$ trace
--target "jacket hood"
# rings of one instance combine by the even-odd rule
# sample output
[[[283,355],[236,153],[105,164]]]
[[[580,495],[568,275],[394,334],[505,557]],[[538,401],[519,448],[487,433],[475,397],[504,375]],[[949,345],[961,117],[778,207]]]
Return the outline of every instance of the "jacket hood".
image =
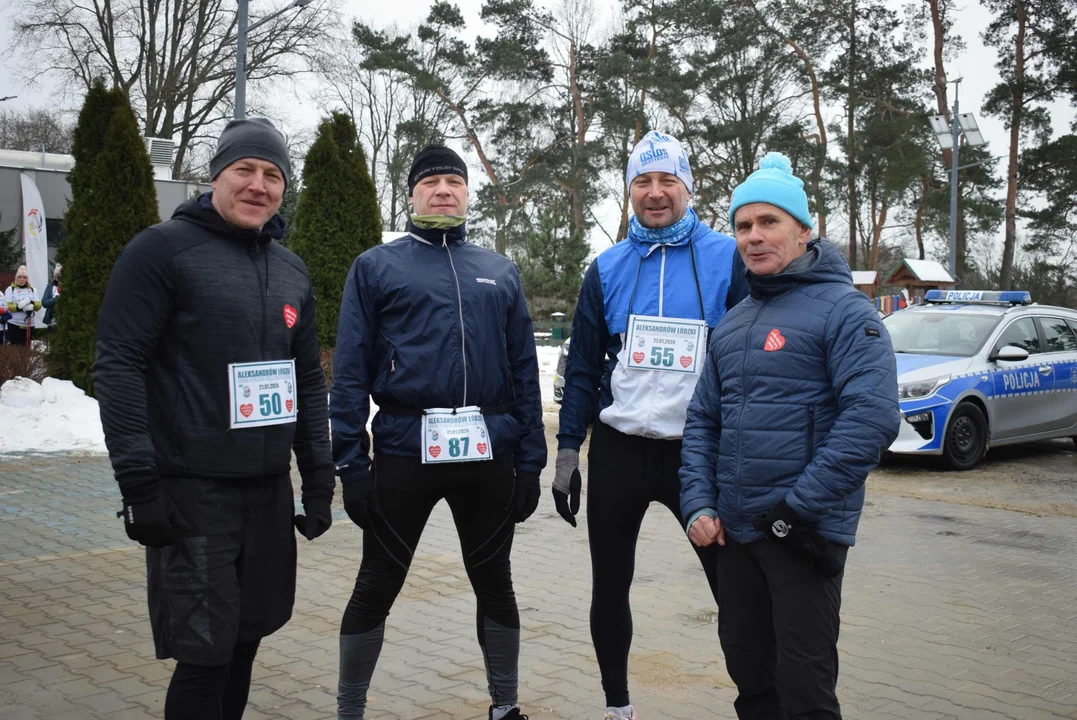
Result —
[[[760,276],[747,270],[747,277],[752,297],[759,298],[775,296],[801,285],[821,283],[842,283],[852,285],[852,276],[845,258],[835,246],[817,238],[808,243],[807,252],[814,255],[814,259],[803,270]]]
[[[217,234],[235,239],[248,244],[266,244],[275,239],[279,240],[284,237],[286,226],[284,221],[279,214],[273,215],[261,230],[247,230],[234,227],[221,217],[212,204],[212,192],[208,192],[184,202],[177,207],[171,219],[181,219],[203,227]]]

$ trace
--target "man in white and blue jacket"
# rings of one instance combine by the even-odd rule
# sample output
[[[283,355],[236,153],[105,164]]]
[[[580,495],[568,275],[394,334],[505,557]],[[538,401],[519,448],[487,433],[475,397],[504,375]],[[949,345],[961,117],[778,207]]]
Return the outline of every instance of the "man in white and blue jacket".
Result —
[[[802,181],[792,175],[788,158],[770,152],[751,176],[734,190],[729,216],[746,269],[752,296],[727,314],[710,339],[709,356],[687,413],[682,449],[681,507],[690,539],[699,547],[717,547],[721,579],[719,635],[729,673],[739,689],[736,711],[741,720],[840,719],[836,695],[840,590],[848,547],[853,545],[864,501],[866,478],[897,434],[900,422],[894,354],[888,334],[867,297],[855,290],[846,260],[832,244],[811,238],[811,219]]]
[[[587,271],[576,308],[566,369],[553,494],[559,514],[575,527],[580,495],[579,450],[593,424],[589,454],[587,517],[593,573],[591,629],[606,698],[605,718],[636,718],[628,692],[628,659],[633,630],[628,596],[633,578],[635,548],[641,523],[651,502],[663,503],[683,525],[679,509],[681,437],[687,407],[706,356],[706,337],[727,311],[747,294],[743,267],[732,238],[715,232],[700,221],[688,204],[694,184],[687,155],[677,139],[652,131],[633,149],[626,174],[633,211],[627,240],[601,253]],[[717,564],[715,548],[696,548],[713,592],[717,601]]]

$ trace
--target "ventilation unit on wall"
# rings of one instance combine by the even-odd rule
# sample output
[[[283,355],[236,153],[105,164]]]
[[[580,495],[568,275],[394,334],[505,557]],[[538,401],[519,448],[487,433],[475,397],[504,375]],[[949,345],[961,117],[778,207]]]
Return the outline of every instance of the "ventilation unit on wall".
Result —
[[[172,180],[172,170],[173,156],[175,143],[172,139],[146,137],[144,139],[156,179]]]

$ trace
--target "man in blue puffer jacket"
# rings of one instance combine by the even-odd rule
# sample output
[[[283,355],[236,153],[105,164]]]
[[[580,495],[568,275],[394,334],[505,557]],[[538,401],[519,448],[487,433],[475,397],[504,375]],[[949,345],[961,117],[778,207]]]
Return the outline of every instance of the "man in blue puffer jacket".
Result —
[[[665,505],[681,525],[678,476],[685,412],[706,357],[706,338],[728,309],[747,296],[744,270],[733,240],[701,223],[689,205],[694,183],[687,154],[675,137],[651,131],[635,146],[625,174],[634,213],[626,240],[604,251],[588,268],[576,308],[566,370],[553,493],[557,511],[575,527],[582,481],[578,469],[580,448],[591,424],[587,505],[588,535],[593,571],[590,625],[606,699],[605,719],[637,720],[628,691],[628,662],[633,630],[629,600],[637,540],[642,521],[652,501]],[[716,548],[696,548],[717,603]]]
[[[465,566],[478,600],[477,631],[485,662],[491,700],[489,720],[525,719],[516,705],[520,622],[509,566],[515,524],[534,513],[539,499],[539,474],[547,460],[533,328],[517,269],[510,259],[466,241],[467,169],[462,159],[446,146],[433,145],[418,153],[407,178],[414,211],[407,235],[363,253],[355,260],[346,282],[339,319],[330,405],[333,451],[347,513],[364,531],[362,565],[341,625],[338,718],[360,720],[364,717],[367,690],[383,641],[385,619],[406,578],[411,559],[432,509],[443,498],[450,505],[460,538]],[[366,428],[371,397],[380,408],[372,422],[374,462]]]
[[[841,718],[836,695],[840,590],[847,550],[853,543],[864,502],[866,477],[897,434],[900,421],[894,353],[888,335],[868,298],[854,289],[849,268],[838,250],[822,239],[811,241],[811,220],[802,181],[792,175],[788,158],[770,152],[753,175],[734,190],[729,216],[747,269],[751,297],[728,313],[711,337],[708,360],[688,409],[683,441],[681,507],[690,539],[699,547],[717,544],[721,579],[719,634],[730,675],[739,688],[736,710],[740,719]]]

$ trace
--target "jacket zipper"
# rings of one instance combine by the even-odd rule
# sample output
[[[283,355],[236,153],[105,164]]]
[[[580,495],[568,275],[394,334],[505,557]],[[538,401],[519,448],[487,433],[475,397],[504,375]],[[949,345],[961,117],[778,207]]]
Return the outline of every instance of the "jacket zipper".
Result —
[[[658,317],[664,317],[664,279],[666,260],[666,246],[661,244],[660,249],[661,254],[660,265],[658,311]],[[652,383],[652,396],[649,405],[649,410],[646,423],[646,427],[652,427],[652,423],[655,410],[657,406],[657,400],[659,380],[660,373],[650,372]]]
[[[815,420],[815,411],[813,407],[808,407],[808,413],[807,436],[807,462],[811,462],[813,456],[813,452]]]
[[[463,366],[463,399],[461,407],[467,407],[467,363],[465,329],[462,305],[462,295],[459,280],[453,260],[451,251],[447,243],[447,234],[443,234],[443,247],[446,249],[454,279],[457,294],[460,325],[461,341],[461,351]]]
[[[383,392],[387,394],[390,392],[390,388],[392,377],[395,373],[395,359],[396,353],[394,347],[390,346],[388,357],[390,361],[390,367],[388,376],[385,378],[385,382]]]
[[[659,317],[664,317],[664,276],[666,260],[666,248],[663,244],[661,248],[660,279],[659,288]]]
[[[265,272],[263,293],[260,294],[262,315],[260,349],[260,353],[259,360],[264,360],[266,353],[265,347],[266,341],[266,331],[268,323],[267,312],[268,286],[268,257],[265,255],[264,260]],[[258,251],[257,245],[250,248],[249,256],[254,266],[257,279],[262,280],[262,273],[258,266],[255,255]],[[269,444],[263,439],[263,456],[262,475],[266,475],[266,470],[268,466],[269,452]],[[262,252],[265,252],[265,248],[262,248]]]
[[[266,274],[263,293],[260,295],[262,316],[262,321],[260,345],[260,353],[259,360],[264,360],[265,356],[266,329],[268,322],[266,315],[267,310],[266,308],[268,293],[268,258],[265,258]],[[256,277],[262,281],[262,273],[257,263],[255,255],[259,250],[255,247],[249,248],[249,256],[255,269]]]
[[[756,316],[747,331],[741,372],[742,382],[742,399],[740,416],[738,420],[738,432],[737,461],[735,469],[735,503],[738,517],[741,512],[741,485],[740,481],[742,465],[743,435],[743,423],[747,405],[748,391],[747,363],[750,346],[752,330],[756,327],[761,308],[756,311]]]

